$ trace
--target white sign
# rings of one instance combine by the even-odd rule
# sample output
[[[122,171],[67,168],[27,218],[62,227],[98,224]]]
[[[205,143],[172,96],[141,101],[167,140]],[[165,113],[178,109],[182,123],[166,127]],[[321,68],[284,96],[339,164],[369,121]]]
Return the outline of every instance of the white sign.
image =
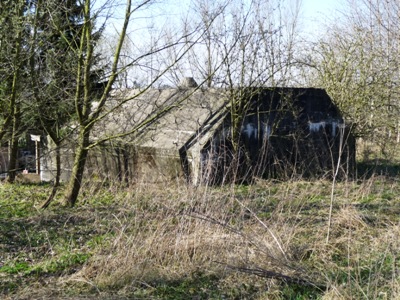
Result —
[[[31,140],[36,142],[40,142],[40,135],[32,135],[31,133]]]

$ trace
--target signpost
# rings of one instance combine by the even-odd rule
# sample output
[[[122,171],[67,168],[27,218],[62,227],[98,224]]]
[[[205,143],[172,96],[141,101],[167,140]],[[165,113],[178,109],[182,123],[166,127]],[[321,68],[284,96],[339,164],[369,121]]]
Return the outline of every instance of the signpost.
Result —
[[[32,135],[31,133],[31,140],[34,141],[35,141],[35,145],[36,159],[36,174],[40,174],[40,150],[39,145],[40,139],[40,135]]]

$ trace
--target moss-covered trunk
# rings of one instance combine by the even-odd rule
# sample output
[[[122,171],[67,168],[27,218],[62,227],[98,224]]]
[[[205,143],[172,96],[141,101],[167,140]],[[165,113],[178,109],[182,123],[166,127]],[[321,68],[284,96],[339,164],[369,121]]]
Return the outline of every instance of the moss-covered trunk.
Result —
[[[15,181],[17,168],[18,152],[18,138],[13,132],[13,136],[10,143],[10,158],[9,156],[8,180],[11,184],[12,183]]]
[[[78,139],[78,143],[75,154],[74,163],[69,183],[65,192],[65,204],[71,207],[75,206],[80,190],[82,183],[84,170],[88,152],[89,140],[90,130],[83,127],[80,132]]]
[[[10,142],[10,147],[9,166],[8,171],[9,179],[8,179],[11,183],[15,181],[16,174],[17,170],[18,160],[19,133],[20,126],[21,120],[20,121],[21,115],[19,105],[20,104],[13,101],[14,102],[13,106],[12,115],[13,113],[12,122],[12,130]],[[16,91],[13,90],[13,97],[16,97]]]

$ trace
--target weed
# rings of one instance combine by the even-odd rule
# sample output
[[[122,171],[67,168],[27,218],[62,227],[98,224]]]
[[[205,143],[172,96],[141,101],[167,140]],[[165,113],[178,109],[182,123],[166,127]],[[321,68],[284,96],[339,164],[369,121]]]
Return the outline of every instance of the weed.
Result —
[[[5,266],[0,267],[0,272],[9,274],[13,274],[24,273],[29,270],[29,264],[26,262],[13,262],[8,265],[3,265]]]
[[[331,197],[331,183],[327,181],[290,181],[286,182],[260,181],[253,185],[229,186],[212,188],[204,186],[193,188],[185,186],[141,185],[123,189],[111,184],[87,184],[80,206],[72,210],[60,207],[57,201],[46,211],[36,209],[50,190],[50,186],[0,185],[0,217],[0,294],[17,298],[40,298],[48,293],[57,298],[83,295],[105,299],[113,297],[167,299],[324,299],[337,298],[394,299],[400,295],[399,273],[400,253],[400,203],[397,198],[400,188],[393,178],[371,176],[365,180],[357,182],[337,182],[332,208],[330,240],[325,242]],[[265,273],[251,274],[261,270]],[[50,281],[52,285],[41,284]],[[29,297],[24,294],[29,289]],[[326,289],[316,288],[324,285]]]
[[[183,278],[182,280],[170,282],[166,282],[158,283],[153,295],[161,299],[188,299],[192,298],[201,299],[220,299],[221,295],[220,291],[218,289],[218,277],[213,275],[193,274],[187,278]]]

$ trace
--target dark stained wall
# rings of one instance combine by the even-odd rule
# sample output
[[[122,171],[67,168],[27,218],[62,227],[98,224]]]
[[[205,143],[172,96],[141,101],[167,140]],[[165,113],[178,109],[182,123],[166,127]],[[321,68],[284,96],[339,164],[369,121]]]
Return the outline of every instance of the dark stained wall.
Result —
[[[256,177],[277,177],[281,178],[302,177],[310,177],[332,175],[339,161],[340,164],[340,175],[346,176],[352,173],[355,161],[355,144],[349,127],[344,124],[342,116],[325,91],[320,89],[275,88],[250,91],[250,98],[242,101],[250,101],[240,131],[240,146],[238,151],[234,151],[230,139],[230,116],[228,115],[222,127],[208,144],[202,150],[203,181],[216,184],[231,180],[242,181],[248,181]]]

